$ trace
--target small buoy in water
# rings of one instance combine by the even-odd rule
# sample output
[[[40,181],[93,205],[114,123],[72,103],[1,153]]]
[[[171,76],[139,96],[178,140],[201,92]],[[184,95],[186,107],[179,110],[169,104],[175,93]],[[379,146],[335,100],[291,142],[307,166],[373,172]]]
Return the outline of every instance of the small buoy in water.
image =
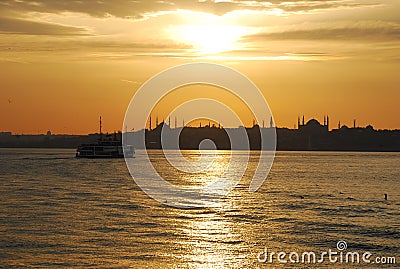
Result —
[[[388,200],[388,196],[385,192],[384,197],[385,198],[383,199]]]

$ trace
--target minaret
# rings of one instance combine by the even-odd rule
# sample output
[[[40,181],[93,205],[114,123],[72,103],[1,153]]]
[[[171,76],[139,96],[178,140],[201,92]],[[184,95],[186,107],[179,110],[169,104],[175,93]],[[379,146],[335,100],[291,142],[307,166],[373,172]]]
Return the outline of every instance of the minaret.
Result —
[[[169,116],[168,121],[168,126],[171,127],[171,120]]]
[[[158,126],[158,116],[156,116],[156,129]]]
[[[329,131],[329,117],[327,114],[326,119],[327,130]]]
[[[275,127],[273,126],[274,124],[273,123],[273,119],[271,115],[270,120],[270,128],[271,128]]]
[[[152,128],[152,119],[150,114],[149,125],[149,130],[153,129]]]
[[[300,128],[300,117],[298,115],[298,126],[297,124],[299,130]]]
[[[356,128],[356,119],[354,119],[353,124],[353,128]]]
[[[342,128],[341,127],[341,123],[339,119],[338,125],[338,129]]]
[[[305,118],[303,114],[302,123],[303,127],[305,124]]]
[[[263,120],[262,128],[265,128],[265,121]]]
[[[326,126],[326,116],[324,114],[324,126]]]

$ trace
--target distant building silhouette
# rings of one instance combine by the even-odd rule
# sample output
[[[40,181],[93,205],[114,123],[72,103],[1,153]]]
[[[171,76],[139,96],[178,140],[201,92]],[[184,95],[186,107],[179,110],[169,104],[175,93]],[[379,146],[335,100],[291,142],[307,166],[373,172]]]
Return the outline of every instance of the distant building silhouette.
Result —
[[[305,124],[304,123],[304,115],[303,118],[303,124],[298,123],[298,130],[300,130],[304,132],[308,132],[317,133],[323,131],[329,131],[329,117],[325,117],[324,115],[324,123],[325,124],[321,125],[318,120],[314,119],[314,118],[310,120]]]
[[[197,127],[187,127],[182,119],[182,127],[177,128],[177,120],[175,116],[175,128],[171,128],[169,118],[167,125],[164,121],[152,128],[152,116],[149,116],[149,129],[144,129],[133,132],[126,132],[126,138],[139,148],[141,144],[135,142],[145,137],[146,148],[161,149],[161,130],[167,134],[179,135],[179,148],[184,149],[198,149],[199,143],[205,139],[211,139],[215,144],[217,149],[231,149],[230,141],[227,132],[231,135],[237,135],[244,130],[248,135],[250,148],[256,150],[261,149],[261,133],[277,132],[277,150],[313,150],[336,151],[400,151],[400,130],[375,130],[371,124],[365,127],[356,127],[354,120],[352,129],[338,121],[337,129],[329,130],[329,116],[324,116],[323,125],[317,119],[310,119],[305,124],[305,116],[298,117],[297,128],[277,128],[271,117],[269,128],[260,127],[254,119],[252,128],[242,126],[235,128],[223,128],[218,122],[218,125],[209,123],[205,126]],[[96,142],[102,134],[101,128],[100,133],[88,135],[55,135],[50,133],[39,135],[14,135],[10,132],[0,132],[0,147],[33,147],[56,148],[76,148],[79,144]],[[176,142],[167,140],[166,147],[176,148]],[[267,148],[272,149],[273,145],[268,143]],[[241,144],[238,148],[242,148]]]

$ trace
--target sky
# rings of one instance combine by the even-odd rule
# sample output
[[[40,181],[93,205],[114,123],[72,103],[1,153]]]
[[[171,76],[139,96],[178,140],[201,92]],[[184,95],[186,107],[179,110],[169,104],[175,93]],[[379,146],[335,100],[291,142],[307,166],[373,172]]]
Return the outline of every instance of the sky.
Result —
[[[87,1],[29,0],[1,0],[0,5],[0,130],[16,133],[45,133],[48,129],[55,133],[87,134],[98,131],[98,117],[102,115],[104,131],[121,130],[126,109],[135,93],[143,83],[161,71],[184,63],[203,62],[222,64],[237,70],[253,81],[262,92],[269,105],[277,126],[293,128],[299,116],[305,115],[306,119],[315,118],[322,122],[325,114],[330,116],[331,128],[336,128],[338,123],[352,126],[355,118],[359,127],[371,124],[378,129],[399,129],[400,71],[400,0],[297,0],[243,1],[175,0],[165,1],[141,0]],[[238,100],[220,91],[200,86],[188,86],[171,93],[155,106],[152,116],[162,119],[178,104],[194,98],[214,98],[241,113],[244,125],[251,126],[253,118]],[[175,115],[180,125],[185,115]],[[133,128],[141,128],[133,123]]]

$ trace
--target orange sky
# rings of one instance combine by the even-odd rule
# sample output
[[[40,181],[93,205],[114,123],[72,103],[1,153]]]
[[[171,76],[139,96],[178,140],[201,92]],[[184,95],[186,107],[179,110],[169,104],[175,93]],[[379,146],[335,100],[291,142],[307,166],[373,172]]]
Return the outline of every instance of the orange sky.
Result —
[[[46,132],[83,134],[98,131],[98,117],[102,114],[105,131],[121,130],[125,111],[136,90],[148,79],[162,70],[176,65],[201,61],[223,64],[236,69],[246,75],[260,88],[268,102],[278,126],[293,127],[299,115],[304,115],[308,118],[315,117],[321,121],[326,114],[330,115],[332,127],[336,127],[338,120],[350,126],[355,118],[360,126],[371,124],[376,128],[400,128],[399,108],[400,88],[400,2],[396,0],[280,1],[202,1],[182,0],[160,1],[130,1],[122,0],[98,2],[87,1],[77,2],[47,0],[25,1],[4,0],[0,4],[0,131],[11,131],[15,133],[42,133]],[[199,87],[187,87],[187,91],[174,92],[154,110],[161,120],[176,102],[200,96],[223,99],[233,107],[241,107],[236,101],[222,94]],[[243,111],[244,124],[251,125],[253,118]],[[180,125],[184,115],[177,115]]]

